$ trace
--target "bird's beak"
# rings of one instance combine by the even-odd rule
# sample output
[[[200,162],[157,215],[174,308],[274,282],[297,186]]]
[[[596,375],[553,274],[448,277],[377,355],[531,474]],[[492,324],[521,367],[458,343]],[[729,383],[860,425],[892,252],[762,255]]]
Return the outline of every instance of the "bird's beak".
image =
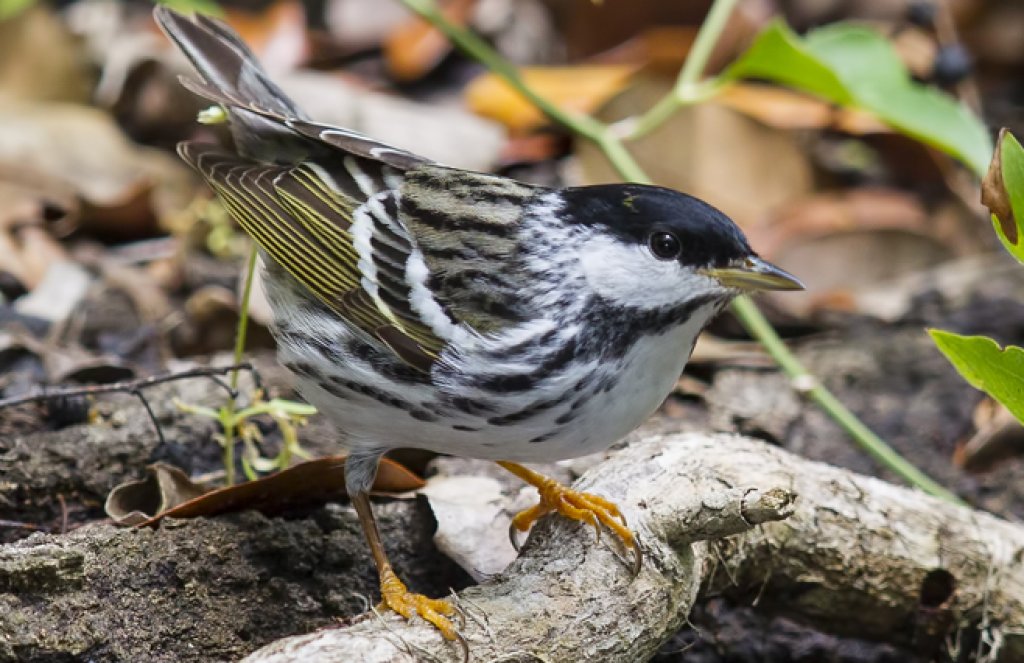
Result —
[[[748,257],[737,261],[724,268],[711,268],[703,270],[704,275],[717,279],[723,286],[745,290],[805,290],[804,284],[794,276],[774,265],[757,257]]]

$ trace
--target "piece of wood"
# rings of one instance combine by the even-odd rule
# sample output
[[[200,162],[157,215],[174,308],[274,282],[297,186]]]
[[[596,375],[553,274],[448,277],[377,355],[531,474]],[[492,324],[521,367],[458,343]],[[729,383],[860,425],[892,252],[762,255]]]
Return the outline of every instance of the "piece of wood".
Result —
[[[608,535],[596,546],[591,529],[559,519],[543,521],[511,568],[487,583],[461,592],[457,601],[468,617],[464,631],[474,660],[644,661],[682,625],[701,588],[757,597],[757,605],[793,616],[823,629],[901,644],[929,653],[956,642],[974,642],[980,631],[984,661],[1024,661],[1024,528],[984,513],[950,505],[921,493],[806,460],[759,442],[730,435],[681,434],[652,437],[619,453],[586,474],[576,487],[616,499],[643,543],[645,558],[642,573],[633,581]],[[303,660],[386,662],[460,659],[462,653],[425,624],[386,614],[367,616],[348,628],[330,629],[274,642],[244,659],[250,663],[280,663]]]

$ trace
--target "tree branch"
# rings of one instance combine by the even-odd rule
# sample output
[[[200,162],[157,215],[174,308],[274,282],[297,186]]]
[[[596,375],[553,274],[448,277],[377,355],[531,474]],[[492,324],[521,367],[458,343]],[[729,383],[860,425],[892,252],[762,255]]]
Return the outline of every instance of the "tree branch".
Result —
[[[588,472],[576,486],[616,499],[644,544],[644,569],[634,581],[608,539],[596,546],[590,529],[554,517],[546,520],[531,537],[519,559],[492,581],[463,591],[457,601],[469,617],[464,632],[475,660],[604,661],[644,661],[683,624],[701,588],[758,596],[759,604],[795,616],[826,630],[856,632],[903,645],[947,646],[959,631],[978,633],[1001,647],[988,660],[1018,660],[1024,653],[1024,580],[1018,570],[1024,550],[1024,528],[917,492],[803,459],[758,442],[727,435],[682,434],[650,438],[623,451]],[[366,616],[353,625],[277,641],[245,660],[262,663],[308,660],[385,662],[459,659],[459,650],[422,623],[387,613]]]

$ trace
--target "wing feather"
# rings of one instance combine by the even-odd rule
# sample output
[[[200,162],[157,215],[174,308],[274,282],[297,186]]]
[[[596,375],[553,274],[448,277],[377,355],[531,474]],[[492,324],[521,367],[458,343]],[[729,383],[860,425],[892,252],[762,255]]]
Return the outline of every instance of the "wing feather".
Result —
[[[253,237],[260,247],[314,296],[358,330],[391,348],[398,356],[413,366],[427,371],[445,344],[419,317],[409,304],[409,288],[404,279],[404,267],[413,243],[390,222],[375,222],[372,235],[374,270],[360,270],[360,260],[365,259],[356,248],[352,232],[353,218],[370,213],[365,206],[335,190],[317,171],[323,169],[304,164],[290,166],[263,163],[223,151],[216,146],[188,143],[179,147],[182,156],[204,176],[245,231]],[[364,282],[367,272],[375,273],[371,293]],[[378,203],[372,208],[384,213],[387,206]]]

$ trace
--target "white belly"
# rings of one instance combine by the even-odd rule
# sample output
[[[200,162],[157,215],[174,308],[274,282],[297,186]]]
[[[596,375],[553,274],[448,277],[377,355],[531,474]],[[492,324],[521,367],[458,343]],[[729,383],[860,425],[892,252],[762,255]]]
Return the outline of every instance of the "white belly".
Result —
[[[702,310],[688,323],[660,335],[643,337],[614,365],[581,365],[564,379],[528,393],[509,397],[502,404],[505,412],[516,412],[531,403],[558,396],[567,384],[573,384],[593,369],[606,378],[603,388],[584,397],[568,422],[557,421],[569,412],[575,397],[528,419],[505,425],[492,425],[486,416],[469,416],[458,411],[427,422],[361,393],[343,399],[326,391],[318,381],[299,378],[300,392],[343,431],[347,447],[419,448],[465,457],[524,462],[547,462],[577,457],[606,449],[645,421],[672,390],[689,356],[697,334],[707,320]],[[393,390],[406,402],[420,405],[437,397],[434,386],[416,386],[385,384],[378,381],[380,389]],[[372,374],[356,366],[325,365],[323,358],[288,356],[282,350],[282,361],[298,359],[319,364],[321,371],[359,377],[363,382],[374,379]]]

